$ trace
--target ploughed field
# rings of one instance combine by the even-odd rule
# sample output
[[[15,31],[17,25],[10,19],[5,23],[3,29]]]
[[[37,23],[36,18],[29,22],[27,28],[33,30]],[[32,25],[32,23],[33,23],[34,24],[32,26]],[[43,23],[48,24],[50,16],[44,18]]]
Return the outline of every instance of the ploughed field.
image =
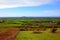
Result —
[[[15,38],[19,31],[19,28],[0,28],[0,40],[15,40]]]

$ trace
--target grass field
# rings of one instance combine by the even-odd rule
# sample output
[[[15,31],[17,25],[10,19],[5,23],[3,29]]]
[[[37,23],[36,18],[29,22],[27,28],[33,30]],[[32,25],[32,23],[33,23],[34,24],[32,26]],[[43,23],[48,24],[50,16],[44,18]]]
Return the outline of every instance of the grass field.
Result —
[[[50,25],[54,26],[52,25],[54,20],[55,23],[58,23],[56,24],[58,28],[60,25],[60,18],[50,18],[46,17],[48,18],[44,18],[40,17],[42,18],[36,17],[38,18],[34,17],[32,18],[28,17],[24,18],[16,17],[18,18],[13,17],[15,18],[11,17],[13,18],[0,18],[0,28],[7,27],[11,27],[18,26],[22,27],[20,26],[24,26],[28,25],[32,27],[37,27],[35,26],[41,27],[46,26],[44,27],[48,26],[49,28]],[[38,24],[36,23],[39,22]],[[34,23],[34,21],[35,21],[35,22]],[[35,24],[35,25],[34,26],[34,24]]]
[[[58,28],[58,31],[55,33],[51,33],[51,30],[47,30],[42,32],[43,33],[35,34],[34,35],[33,31],[19,31],[18,35],[16,36],[15,40],[60,40],[60,18],[41,18],[37,17],[39,18],[0,18],[0,33],[7,31],[6,27],[7,28],[19,28],[24,27],[22,28],[26,27],[29,28],[27,27],[32,27],[33,29],[33,27],[46,28]]]
[[[50,31],[46,31],[39,34],[34,34],[33,31],[20,31],[17,36],[15,40],[60,40],[60,32],[59,34],[60,30],[59,28],[57,32],[58,33],[51,33]]]

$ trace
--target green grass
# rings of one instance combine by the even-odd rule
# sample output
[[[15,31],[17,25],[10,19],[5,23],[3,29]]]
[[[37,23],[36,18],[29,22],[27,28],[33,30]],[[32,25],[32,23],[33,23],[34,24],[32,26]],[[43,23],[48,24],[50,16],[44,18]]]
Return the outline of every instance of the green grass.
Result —
[[[20,31],[15,40],[60,40],[60,33],[56,33],[54,34],[47,31],[39,34],[34,34],[33,31]],[[59,28],[57,32],[60,31],[60,30]]]
[[[19,18],[18,16],[17,18],[12,17],[10,18],[8,17],[8,18],[0,18],[0,28],[4,27],[23,26],[22,24],[24,24],[25,27],[25,24],[31,24],[32,23],[32,21],[38,21],[38,22],[41,22],[42,21],[43,22],[38,24],[38,27],[41,27],[41,26],[39,26],[39,25],[42,25],[42,28],[44,26],[46,27],[46,26],[52,25],[47,22],[45,22],[45,21],[54,21],[57,22],[57,23],[60,22],[60,18],[25,18],[24,16],[23,18]],[[34,23],[32,24],[32,26],[30,25],[31,27],[34,27],[37,26],[37,25],[34,25]],[[1,20],[3,20],[4,22],[1,23]],[[60,25],[58,27],[60,26]],[[44,21],[44,22],[43,21]]]
[[[9,27],[20,26],[22,25],[18,24],[0,24],[0,28]]]

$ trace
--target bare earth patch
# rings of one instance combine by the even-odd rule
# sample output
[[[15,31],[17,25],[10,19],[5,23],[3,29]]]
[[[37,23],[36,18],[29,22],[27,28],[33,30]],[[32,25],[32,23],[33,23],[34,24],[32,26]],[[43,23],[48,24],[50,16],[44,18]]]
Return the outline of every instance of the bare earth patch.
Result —
[[[19,28],[6,28],[9,29],[4,32],[1,32],[0,35],[0,40],[14,40],[16,36],[19,31]]]

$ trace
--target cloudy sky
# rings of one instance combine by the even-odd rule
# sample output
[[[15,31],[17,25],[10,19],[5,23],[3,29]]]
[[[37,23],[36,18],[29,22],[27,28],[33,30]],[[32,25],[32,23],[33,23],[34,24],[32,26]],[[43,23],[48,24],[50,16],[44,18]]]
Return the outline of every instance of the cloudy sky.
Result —
[[[60,17],[60,0],[0,0],[0,17],[19,17],[26,16],[31,17],[29,16],[33,17],[31,16],[36,17],[38,17],[36,16],[41,17]]]

